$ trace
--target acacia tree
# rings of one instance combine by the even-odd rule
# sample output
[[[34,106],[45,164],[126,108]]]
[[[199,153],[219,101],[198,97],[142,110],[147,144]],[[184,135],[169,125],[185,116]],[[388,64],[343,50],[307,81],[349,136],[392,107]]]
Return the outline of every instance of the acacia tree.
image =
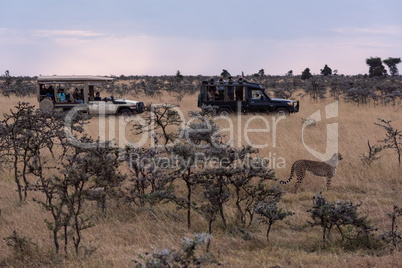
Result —
[[[389,243],[393,242],[392,243],[394,247],[397,247],[398,243],[402,243],[402,234],[398,231],[397,218],[401,217],[402,215],[402,208],[400,208],[396,205],[394,205],[393,210],[393,212],[387,214],[387,215],[391,220],[391,230],[386,232],[380,236],[382,239]]]
[[[369,166],[375,161],[381,158],[377,155],[384,149],[382,146],[376,145],[371,146],[369,140],[367,142],[368,147],[368,151],[367,155],[363,153],[361,156],[361,158],[362,162]]]
[[[165,148],[169,142],[173,142],[179,137],[179,133],[169,128],[173,126],[178,126],[182,123],[182,119],[179,113],[174,105],[168,104],[162,104],[160,105],[148,105],[146,109],[150,111],[150,113],[144,116],[145,124],[139,123],[134,125],[134,130],[136,134],[141,134],[145,132],[150,132],[153,136],[155,143],[159,143],[156,141],[160,138],[157,137],[160,136],[156,131],[161,130],[163,135],[161,135],[164,139],[164,144]]]
[[[33,105],[19,102],[15,110],[10,110],[10,114],[5,114],[4,119],[1,123],[0,140],[0,149],[3,162],[11,165],[11,169],[14,174],[14,180],[17,185],[17,191],[21,201],[26,200],[28,190],[32,183],[32,176],[40,180],[43,176],[44,169],[55,169],[57,160],[53,150],[56,144],[60,144],[63,148],[61,155],[59,157],[63,156],[65,147],[67,140],[64,129],[64,113],[56,111],[43,111],[39,109],[35,109]],[[74,118],[71,127],[71,134],[74,135],[83,131],[82,127],[87,121],[83,116],[79,115]],[[46,150],[50,153],[50,157],[46,157],[44,153]]]
[[[366,58],[366,63],[369,67],[369,77],[382,77],[386,75],[387,73],[386,69],[385,68],[382,63],[381,58],[377,57],[371,57],[367,59]]]
[[[171,197],[173,201],[175,201],[179,208],[184,207],[187,211],[187,226],[189,230],[191,227],[191,210],[195,205],[193,202],[193,189],[200,183],[200,179],[199,172],[196,167],[198,155],[197,150],[192,146],[188,144],[177,144],[171,148],[171,154],[177,156],[178,163],[177,167],[172,175],[183,180],[186,186],[187,192],[186,198],[181,198],[175,195]]]
[[[401,61],[401,59],[399,58],[393,58],[389,57],[388,59],[384,60],[383,59],[383,63],[387,65],[389,69],[391,75],[393,76],[397,76],[399,74],[398,69],[396,65],[400,63]]]
[[[271,199],[267,201],[263,201],[259,202],[255,209],[255,211],[261,218],[260,217],[260,222],[265,224],[268,225],[266,233],[266,237],[268,242],[269,242],[269,234],[272,226],[276,221],[281,220],[282,220],[288,216],[290,216],[294,214],[294,213],[290,211],[286,211],[281,208],[278,208],[278,201],[274,199]]]
[[[5,114],[1,125],[0,146],[3,160],[10,164],[14,175],[14,179],[17,185],[17,191],[19,195],[20,201],[25,200],[31,183],[29,177],[33,175],[38,178],[41,178],[44,169],[54,168],[55,162],[48,158],[43,157],[44,150],[50,151],[50,156],[54,159],[55,155],[53,149],[56,143],[66,144],[66,136],[64,132],[64,122],[62,113],[55,111],[50,112],[36,109],[28,103],[18,103],[15,110],[11,110],[9,114]],[[82,125],[77,123],[82,119],[79,115],[74,121],[71,127],[72,132],[82,132]]]
[[[29,184],[27,177],[27,171],[28,163],[33,156],[31,150],[31,141],[35,138],[34,133],[33,125],[35,121],[34,119],[34,106],[32,106],[27,103],[20,103],[20,101],[16,107],[16,111],[11,110],[9,114],[4,115],[5,118],[2,122],[1,149],[4,155],[11,163],[14,176],[14,180],[17,186],[17,191],[21,202],[27,198],[27,191]]]
[[[191,228],[191,208],[196,206],[193,201],[193,189],[203,181],[201,177],[202,170],[198,168],[198,164],[203,164],[206,159],[206,152],[215,146],[220,141],[216,141],[221,137],[219,133],[220,129],[211,118],[211,114],[213,111],[206,108],[200,113],[194,112],[190,112],[190,116],[192,116],[192,120],[188,123],[187,127],[183,130],[186,138],[179,144],[177,144],[171,148],[170,153],[178,160],[178,164],[174,172],[174,176],[181,179],[185,182],[187,190],[187,198],[181,198],[175,195],[174,200],[180,207],[184,207],[187,211],[187,218],[188,228]]]
[[[118,192],[117,190],[125,179],[125,176],[119,172],[118,168],[123,159],[119,157],[119,148],[114,148],[111,141],[108,141],[102,144],[97,139],[95,147],[89,148],[84,153],[91,156],[84,159],[85,167],[87,173],[91,174],[92,178],[93,186],[90,188],[100,189],[104,197],[101,201],[102,201],[102,208],[104,211],[105,207],[106,197],[112,197],[110,198],[118,197]]]
[[[399,166],[401,164],[402,144],[402,130],[399,130],[395,128],[391,125],[392,120],[377,119],[382,123],[374,123],[377,125],[384,128],[386,130],[387,134],[386,133],[386,138],[380,141],[380,142],[384,143],[383,149],[394,149],[397,153]]]
[[[215,220],[218,213],[220,212],[225,228],[226,226],[226,221],[223,214],[223,204],[229,200],[230,194],[228,190],[224,185],[223,176],[212,175],[205,178],[203,185],[204,187],[204,193],[203,191],[204,198],[207,202],[201,206],[200,211],[205,216],[208,221],[208,232],[211,238],[212,236],[212,225]],[[211,241],[209,238],[207,245],[206,251],[209,252],[210,242]],[[224,171],[221,169],[214,169],[215,173],[218,173]]]
[[[234,187],[236,202],[242,226],[246,224],[248,215],[249,224],[251,224],[253,218],[255,205],[266,198],[281,195],[281,191],[276,191],[272,189],[268,189],[265,184],[267,180],[275,179],[274,175],[267,162],[256,156],[257,150],[249,146],[238,149],[223,144],[222,137],[219,133],[220,129],[211,118],[215,110],[211,107],[204,107],[201,113],[191,112],[193,119],[185,131],[187,144],[174,147],[176,154],[181,155],[181,163],[196,165],[192,170],[191,175],[189,173],[181,175],[189,187],[188,194],[193,187],[198,184],[203,186],[204,190],[204,196],[208,203],[201,206],[201,210],[209,221],[210,228],[218,213],[220,214],[225,229],[227,225],[224,209],[224,205],[234,193],[230,193]],[[196,123],[195,119],[200,119]],[[187,203],[190,204],[189,198]]]
[[[185,182],[187,190],[187,198],[181,198],[176,195],[172,196],[172,200],[181,207],[185,208],[187,211],[187,218],[188,228],[191,228],[191,209],[196,206],[193,200],[193,189],[198,185],[203,183],[202,173],[203,171],[197,166],[200,164],[202,165],[209,161],[207,157],[209,151],[213,150],[214,146],[221,145],[220,127],[212,120],[212,116],[216,111],[211,107],[204,107],[201,112],[191,112],[189,113],[192,118],[185,129],[181,130],[185,135],[185,139],[180,143],[175,145],[170,149],[170,153],[174,158],[178,160],[178,164],[175,168],[173,175],[177,178],[181,178]]]
[[[310,74],[310,70],[311,69],[307,68],[302,72],[301,77],[302,80],[311,79],[309,78],[313,77],[311,73]]]
[[[167,155],[162,153],[161,148],[135,148],[127,146],[124,153],[125,161],[128,163],[131,176],[129,177],[132,184],[127,187],[128,192],[127,200],[139,206],[144,206],[147,202],[153,204],[164,199],[170,199],[172,188],[167,187],[174,179],[169,172],[171,168],[171,163]]]
[[[45,201],[39,198],[34,200],[50,212],[53,220],[45,220],[48,227],[52,232],[56,253],[60,250],[59,233],[63,232],[64,250],[67,254],[67,248],[70,236],[72,236],[73,244],[77,255],[78,255],[82,239],[82,231],[93,226],[90,216],[86,215],[84,205],[88,191],[97,185],[102,185],[105,189],[113,187],[111,184],[118,184],[121,180],[121,176],[117,171],[120,161],[116,161],[113,155],[116,150],[112,148],[108,149],[97,140],[96,145],[92,148],[81,148],[70,144],[66,150],[69,152],[59,161],[60,173],[46,178],[41,178],[41,185],[36,190],[43,192],[46,198]],[[79,139],[82,142],[94,142],[85,135]]]
[[[248,216],[248,227],[252,223],[256,205],[267,198],[280,198],[282,191],[278,188],[267,188],[266,183],[269,180],[274,180],[276,179],[272,170],[269,168],[268,163],[255,154],[259,151],[249,146],[238,150],[234,150],[237,156],[235,160],[229,168],[230,172],[226,175],[229,183],[234,189],[236,206],[240,217],[240,221],[244,228],[247,223],[247,214]]]
[[[332,75],[332,69],[327,66],[329,65],[325,64],[324,68],[320,70],[322,75],[326,76],[331,75]]]
[[[42,185],[38,190],[42,191],[45,195],[47,201],[42,201],[38,199],[33,200],[37,202],[43,206],[46,210],[50,212],[52,217],[52,221],[45,219],[45,222],[48,228],[52,233],[53,237],[53,241],[55,248],[56,253],[59,253],[60,248],[59,237],[59,233],[64,226],[64,243],[65,241],[64,249],[67,253],[67,245],[68,241],[67,236],[67,228],[71,219],[72,215],[68,211],[67,200],[62,197],[61,193],[66,192],[68,188],[65,182],[56,176],[49,178],[42,178]]]

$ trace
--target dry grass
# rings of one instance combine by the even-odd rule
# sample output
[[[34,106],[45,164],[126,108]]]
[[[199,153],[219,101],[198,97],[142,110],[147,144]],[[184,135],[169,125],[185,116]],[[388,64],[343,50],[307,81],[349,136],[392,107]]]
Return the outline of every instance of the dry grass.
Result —
[[[321,247],[321,230],[317,228],[305,227],[310,214],[306,211],[312,206],[312,196],[320,190],[330,200],[349,200],[355,203],[363,202],[360,210],[381,231],[390,228],[390,223],[386,216],[392,209],[393,203],[401,206],[402,168],[398,166],[396,155],[391,151],[382,152],[382,158],[370,167],[363,164],[360,159],[361,154],[367,152],[367,139],[373,144],[385,136],[385,130],[373,124],[380,118],[393,120],[394,127],[402,130],[401,106],[375,107],[371,105],[360,107],[340,101],[339,106],[339,116],[322,122],[305,130],[306,144],[318,151],[325,152],[326,132],[326,123],[339,123],[339,150],[345,159],[340,163],[330,191],[325,191],[325,179],[307,175],[298,194],[293,193],[293,183],[284,187],[286,193],[280,205],[296,214],[288,218],[289,224],[281,222],[273,226],[269,244],[265,239],[265,229],[257,225],[253,226],[253,239],[247,240],[222,229],[219,221],[214,224],[214,238],[211,250],[224,267],[268,267],[276,265],[286,267],[402,267],[402,252],[391,253],[382,251],[375,254],[362,250],[355,252],[349,252],[335,245],[327,248]],[[50,233],[43,220],[48,214],[30,199],[25,204],[19,204],[14,182],[8,172],[4,171],[0,183],[0,237],[5,238],[15,230],[22,236],[30,237],[36,246],[29,260],[19,260],[13,257],[12,250],[3,243],[0,244],[0,266],[28,266],[101,267],[124,267],[133,266],[132,260],[140,252],[150,251],[154,248],[178,248],[182,237],[206,231],[206,220],[193,213],[193,230],[187,230],[185,214],[169,206],[162,206],[151,210],[128,207],[110,208],[105,216],[91,203],[88,212],[95,215],[95,227],[85,231],[83,245],[98,247],[90,257],[78,258],[72,255],[65,258],[51,254],[53,247]],[[276,133],[273,128],[274,124],[270,116],[264,116],[270,127],[270,132],[248,133],[249,140],[256,145],[269,145],[259,151],[262,157],[271,157],[278,179],[287,179],[292,163],[298,159],[314,159],[306,150],[302,142],[302,119],[319,110],[323,111],[331,101],[316,103],[306,98],[301,101],[301,111],[277,123]],[[266,127],[261,118],[252,120],[252,115],[239,117],[231,116],[235,132],[232,138],[235,145],[246,145],[247,141],[243,131],[249,119],[249,128],[259,129]],[[180,104],[180,109],[188,120],[187,111],[196,110],[196,95],[187,96],[179,103],[172,96],[164,95],[160,99],[142,98],[146,102]],[[0,112],[5,114],[17,103],[18,98],[4,98],[0,99]],[[94,137],[99,136],[99,119],[94,118],[85,130]],[[107,132],[121,131],[118,121],[114,122],[112,118],[105,118],[108,123]],[[122,128],[129,142],[138,142],[139,138],[130,133],[130,126]],[[233,225],[235,210],[228,207],[229,231]],[[104,138],[115,138],[118,145],[120,140],[119,135],[108,135]],[[218,121],[222,127],[229,127],[227,120]],[[36,104],[36,98],[26,98],[22,100]]]

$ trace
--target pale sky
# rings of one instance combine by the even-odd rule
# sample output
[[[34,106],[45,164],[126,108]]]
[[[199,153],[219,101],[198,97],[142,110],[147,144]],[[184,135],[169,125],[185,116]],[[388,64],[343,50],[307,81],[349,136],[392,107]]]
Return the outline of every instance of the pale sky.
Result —
[[[325,64],[340,74],[363,74],[369,72],[365,60],[370,57],[380,57],[384,60],[389,57],[402,58],[402,0],[339,0],[335,1],[307,0],[123,0],[0,0],[0,75],[8,69],[13,76],[89,74],[96,75],[174,75],[178,69],[184,75],[218,75],[226,68],[232,75],[253,74],[264,68],[266,74],[281,75],[292,69],[294,74],[300,74],[307,67],[317,75]]]

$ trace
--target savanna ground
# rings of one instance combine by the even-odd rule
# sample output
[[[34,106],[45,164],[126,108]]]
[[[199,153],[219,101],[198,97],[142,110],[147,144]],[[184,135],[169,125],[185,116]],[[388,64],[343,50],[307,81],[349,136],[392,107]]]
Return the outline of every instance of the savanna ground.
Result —
[[[326,144],[326,123],[338,123],[339,133],[339,150],[344,159],[340,162],[330,190],[326,191],[324,178],[307,174],[299,193],[293,193],[294,180],[282,188],[286,192],[280,203],[281,208],[295,212],[283,222],[274,223],[268,243],[265,236],[266,227],[255,222],[251,228],[252,238],[247,240],[235,231],[236,211],[234,204],[227,207],[228,228],[224,231],[220,219],[215,221],[211,252],[223,267],[269,267],[277,265],[281,267],[402,267],[402,251],[385,248],[376,250],[358,249],[350,250],[340,245],[335,230],[333,242],[323,246],[321,227],[309,227],[307,221],[311,220],[308,210],[313,206],[313,194],[321,191],[328,200],[349,200],[356,204],[360,203],[359,212],[367,217],[377,229],[376,235],[390,229],[391,223],[387,216],[396,204],[401,208],[402,169],[398,164],[396,152],[389,149],[381,152],[381,158],[370,166],[361,162],[361,155],[368,151],[367,140],[372,145],[385,138],[386,130],[374,124],[380,118],[391,120],[395,128],[402,130],[402,105],[391,106],[357,105],[339,100],[338,116],[327,120],[325,116],[325,106],[333,102],[331,98],[317,103],[307,96],[300,100],[300,112],[278,122],[274,131],[271,116],[263,115],[269,122],[270,132],[248,132],[249,141],[256,145],[269,145],[258,152],[261,157],[271,157],[271,163],[279,180],[272,184],[288,178],[292,163],[299,159],[314,159],[302,143],[302,120],[320,109],[322,121],[304,130],[305,145],[324,153]],[[28,238],[34,243],[29,258],[19,258],[3,241],[0,245],[0,266],[30,267],[41,266],[56,267],[134,267],[133,259],[140,253],[166,248],[179,248],[182,237],[191,237],[196,233],[207,232],[207,221],[196,213],[192,213],[193,223],[191,230],[187,229],[185,211],[175,211],[174,205],[162,205],[152,209],[124,206],[116,207],[111,203],[104,214],[92,201],[87,212],[93,214],[95,226],[83,232],[83,244],[97,249],[89,256],[77,256],[72,252],[66,257],[63,252],[58,256],[54,253],[51,235],[43,219],[49,216],[46,211],[31,199],[37,193],[30,193],[26,203],[19,202],[12,176],[8,170],[2,170],[0,184],[0,238],[9,237],[14,230],[21,236]],[[177,104],[188,120],[187,111],[196,110],[197,95],[186,95],[179,103],[175,98],[166,93],[160,97],[128,96],[145,102]],[[232,114],[235,145],[247,143],[243,130],[247,121],[256,115],[246,115],[239,118]],[[36,98],[0,97],[0,113],[7,113],[21,100],[37,105]],[[90,124],[86,126],[86,132],[95,138],[99,135],[99,118],[93,118]],[[260,118],[249,122],[249,128],[261,129],[267,127]],[[127,140],[136,140],[127,127]],[[219,120],[221,127],[228,127],[226,120]]]

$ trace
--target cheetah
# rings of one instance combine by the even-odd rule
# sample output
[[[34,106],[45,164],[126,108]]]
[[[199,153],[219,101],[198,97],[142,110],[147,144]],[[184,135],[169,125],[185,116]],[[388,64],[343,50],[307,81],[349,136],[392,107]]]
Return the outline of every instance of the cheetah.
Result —
[[[326,177],[327,181],[326,185],[328,190],[329,190],[332,177],[335,175],[337,166],[338,165],[338,161],[343,159],[340,153],[335,153],[331,158],[331,159],[325,162],[306,160],[298,160],[293,163],[289,179],[286,181],[280,181],[280,184],[285,184],[289,183],[292,179],[294,172],[295,172],[297,177],[297,181],[295,185],[295,191],[297,192],[299,187],[303,180],[305,176],[306,170],[317,176]]]

